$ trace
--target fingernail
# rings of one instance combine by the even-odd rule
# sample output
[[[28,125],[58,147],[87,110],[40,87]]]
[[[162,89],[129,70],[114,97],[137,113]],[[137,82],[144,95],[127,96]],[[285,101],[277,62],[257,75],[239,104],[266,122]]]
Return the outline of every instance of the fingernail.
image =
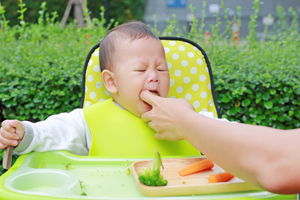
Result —
[[[14,146],[15,146],[19,143],[17,141],[13,141],[12,144]]]
[[[14,139],[19,139],[19,137],[20,136],[16,135],[15,134]]]

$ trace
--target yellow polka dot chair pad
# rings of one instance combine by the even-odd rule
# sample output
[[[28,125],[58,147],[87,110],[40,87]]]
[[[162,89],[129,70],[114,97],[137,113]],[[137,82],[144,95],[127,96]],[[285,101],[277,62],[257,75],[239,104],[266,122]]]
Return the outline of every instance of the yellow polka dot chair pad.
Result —
[[[213,77],[208,58],[204,51],[200,46],[193,42],[184,38],[174,37],[159,37],[164,47],[167,62],[170,75],[170,88],[168,98],[183,98],[189,101],[194,107],[197,112],[205,110],[208,111],[213,112],[217,118],[219,114],[214,90]],[[90,52],[86,60],[83,72],[83,83],[81,103],[81,109],[100,101],[110,98],[110,94],[102,82],[99,60],[99,43]]]

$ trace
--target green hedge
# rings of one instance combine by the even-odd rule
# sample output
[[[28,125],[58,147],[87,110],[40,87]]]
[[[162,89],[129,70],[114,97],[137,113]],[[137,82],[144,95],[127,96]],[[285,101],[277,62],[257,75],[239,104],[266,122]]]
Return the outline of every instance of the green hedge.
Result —
[[[294,15],[292,24],[288,24],[285,18],[280,19],[276,24],[276,32],[272,31],[272,27],[266,27],[265,32],[267,36],[262,40],[256,39],[255,29],[257,13],[259,9],[259,0],[254,0],[254,12],[249,25],[250,31],[246,38],[242,38],[239,47],[233,45],[231,35],[231,21],[227,21],[228,28],[224,33],[219,32],[220,24],[216,15],[216,24],[211,27],[211,37],[208,44],[204,43],[203,24],[194,19],[191,25],[192,29],[188,32],[178,26],[176,18],[167,21],[167,26],[163,35],[180,36],[191,39],[204,48],[210,60],[214,76],[216,94],[221,115],[230,120],[253,124],[257,124],[284,129],[288,129],[300,127],[300,58],[299,54],[300,44],[298,20],[299,13],[291,9],[288,11]],[[26,24],[26,12],[20,12],[20,21],[24,21],[21,26],[7,26],[3,17],[4,10],[0,8],[0,19],[2,26],[0,30],[0,105],[1,109],[0,116],[0,121],[7,119],[14,119],[34,121],[43,120],[49,116],[58,113],[67,112],[79,107],[80,103],[82,72],[85,59],[90,49],[106,34],[107,30],[104,26],[105,20],[95,20],[86,28],[77,28],[73,22],[64,28],[60,27],[59,23],[55,23],[55,16],[41,14],[37,24],[30,23]],[[283,10],[278,7],[279,14],[284,15]],[[234,20],[240,21],[240,14]],[[153,30],[160,36],[154,25]],[[4,151],[0,150],[0,160]],[[0,175],[4,170],[0,169]],[[242,10],[239,6],[238,11]]]
[[[0,69],[1,70],[0,79],[0,94],[2,113],[0,120],[18,118],[16,119],[35,121],[43,120],[50,115],[65,111],[69,111],[79,107],[80,103],[81,92],[82,72],[85,59],[89,51],[95,44],[99,42],[99,38],[104,37],[106,30],[102,28],[95,29],[93,32],[86,29],[78,29],[73,26],[69,26],[63,29],[57,24],[41,27],[37,25],[33,24],[25,30],[21,39],[15,36],[20,34],[19,30],[15,28],[11,28],[6,32],[1,34],[1,40]]]
[[[207,55],[212,55],[210,59],[214,68],[215,87],[216,91],[217,99],[222,116],[228,119],[251,124],[256,124],[284,129],[288,129],[300,127],[300,78],[299,69],[300,71],[299,56],[295,53],[295,48],[300,48],[298,37],[298,44],[291,40],[285,44],[285,49],[281,48],[274,40],[265,42],[266,47],[254,47],[251,49],[226,51],[227,48],[221,46],[212,54],[209,50]]]

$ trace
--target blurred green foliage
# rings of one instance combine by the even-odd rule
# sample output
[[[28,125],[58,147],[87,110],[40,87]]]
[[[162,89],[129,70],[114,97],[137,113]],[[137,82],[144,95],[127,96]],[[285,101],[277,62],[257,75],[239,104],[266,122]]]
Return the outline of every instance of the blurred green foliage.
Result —
[[[120,23],[122,23],[125,21],[136,19],[142,20],[143,18],[145,4],[145,0],[109,0],[109,17],[114,19]],[[32,23],[36,23],[39,16],[39,12],[41,3],[45,1],[47,4],[47,13],[51,13],[56,11],[58,15],[58,20],[61,20],[63,16],[67,6],[68,0],[51,0],[46,1],[44,0],[27,0],[23,2],[27,5],[26,6],[27,10],[24,18],[26,22]],[[5,7],[6,13],[6,19],[10,21],[9,24],[14,25],[20,24],[18,19],[19,13],[17,12],[19,8],[17,0],[2,0],[1,3]],[[105,0],[88,0],[87,6],[90,12],[91,17],[100,19],[100,7],[104,5]],[[68,19],[68,23],[69,22],[73,21],[73,13],[71,9],[71,13]]]

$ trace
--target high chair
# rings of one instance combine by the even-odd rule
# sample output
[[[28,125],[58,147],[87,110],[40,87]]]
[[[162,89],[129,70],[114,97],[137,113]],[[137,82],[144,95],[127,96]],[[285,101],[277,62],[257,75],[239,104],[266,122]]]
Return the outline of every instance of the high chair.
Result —
[[[33,152],[29,154],[20,156],[12,167],[5,174],[0,177],[0,199],[44,200],[57,199],[61,200],[70,199],[149,199],[138,186],[138,182],[134,180],[137,169],[135,163],[139,163],[146,166],[150,162],[144,159],[108,158],[99,157],[79,156],[63,151],[52,151],[43,153]],[[211,67],[207,56],[202,48],[192,41],[183,38],[171,37],[159,37],[164,47],[170,75],[170,83],[169,98],[183,98],[189,101],[194,107],[197,112],[206,111],[214,113],[215,117],[219,117],[219,113],[215,95],[213,77]],[[148,186],[145,189],[151,197],[158,191],[163,191],[162,196],[159,195],[151,198],[156,200],[177,199],[189,199],[194,200],[198,199],[225,200],[255,200],[259,199],[268,200],[296,200],[298,195],[279,195],[256,189],[252,186],[243,189],[243,184],[248,184],[236,178],[230,183],[218,183],[214,186],[206,183],[202,186],[194,187],[202,195],[196,195],[189,193],[188,184],[197,184],[197,182],[190,183],[187,181],[183,183],[181,178],[175,170],[174,175],[178,185],[179,183],[178,191],[186,191],[180,196],[176,196],[168,195],[168,189],[176,192],[175,185],[170,185],[166,191],[163,186],[156,188]],[[99,61],[99,44],[96,44],[89,53],[85,62],[83,73],[81,108],[84,108],[103,100],[110,98],[110,94],[105,88],[101,80]],[[174,164],[169,164],[166,160],[165,171],[168,166],[173,167]],[[214,192],[208,192],[215,186],[219,188]],[[130,174],[126,173],[130,165],[132,170]],[[183,161],[177,164],[184,165]],[[197,157],[197,159],[203,159],[203,157]],[[228,188],[232,189],[228,193]]]
[[[193,106],[197,112],[205,110],[214,113],[215,117],[219,117],[219,113],[214,88],[213,77],[211,67],[207,55],[201,47],[192,41],[183,38],[173,37],[159,37],[164,47],[167,62],[170,75],[170,88],[168,97],[173,98],[183,98],[189,101]],[[81,107],[82,108],[86,107],[100,101],[102,101],[111,97],[109,93],[105,88],[101,80],[101,74],[99,62],[99,44],[96,44],[89,53],[85,62],[83,72]]]

